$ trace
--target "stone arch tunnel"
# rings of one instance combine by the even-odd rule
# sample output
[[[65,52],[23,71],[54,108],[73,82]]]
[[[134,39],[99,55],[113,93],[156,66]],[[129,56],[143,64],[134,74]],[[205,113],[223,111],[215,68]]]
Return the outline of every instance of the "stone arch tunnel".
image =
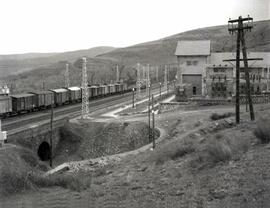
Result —
[[[42,161],[46,161],[50,159],[51,150],[50,147],[50,140],[51,134],[50,129],[50,125],[49,123],[38,126],[37,125],[33,126],[30,126],[26,129],[22,131],[11,134],[8,134],[7,141],[9,143],[17,144],[29,149],[33,151]],[[54,122],[54,123],[52,142],[52,151],[53,155],[55,155],[55,151],[61,137],[59,129],[67,122],[67,119],[63,119],[59,120]]]

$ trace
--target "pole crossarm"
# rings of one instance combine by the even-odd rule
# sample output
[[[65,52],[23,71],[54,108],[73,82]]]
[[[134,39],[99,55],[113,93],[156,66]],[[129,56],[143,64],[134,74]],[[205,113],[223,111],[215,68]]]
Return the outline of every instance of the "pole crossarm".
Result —
[[[263,60],[263,58],[247,58],[247,61],[254,61]],[[223,62],[230,62],[237,61],[237,59],[224,59]],[[239,59],[239,61],[245,61],[245,59]]]
[[[247,18],[241,18],[242,21],[253,21],[253,18],[249,17],[245,17]],[[230,20],[227,22],[231,23],[234,23],[239,22],[239,19],[235,19],[234,20]]]

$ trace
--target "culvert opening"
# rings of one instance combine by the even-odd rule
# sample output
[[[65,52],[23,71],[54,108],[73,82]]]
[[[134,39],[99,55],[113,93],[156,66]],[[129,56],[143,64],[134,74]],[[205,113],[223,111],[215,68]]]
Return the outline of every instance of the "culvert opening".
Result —
[[[48,142],[42,142],[39,147],[38,150],[38,155],[39,157],[42,161],[46,161],[50,159],[51,152],[50,149],[50,144],[49,146]]]

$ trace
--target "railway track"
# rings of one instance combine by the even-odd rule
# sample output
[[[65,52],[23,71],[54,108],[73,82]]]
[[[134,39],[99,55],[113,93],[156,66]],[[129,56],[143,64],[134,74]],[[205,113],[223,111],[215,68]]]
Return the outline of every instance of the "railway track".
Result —
[[[13,133],[22,131],[28,128],[32,125],[40,125],[46,123],[50,121],[50,109],[47,110],[35,112],[32,113],[10,118],[3,120],[2,128],[4,131],[8,131],[8,135]],[[114,106],[118,104],[131,103],[132,93],[126,93],[128,94],[117,95],[100,99],[95,99],[97,100],[90,101],[90,112],[92,112]],[[54,109],[54,118],[57,119],[61,118],[66,117],[72,118],[80,115],[81,111],[81,102],[76,104],[68,105],[59,107]],[[158,89],[154,88],[152,93],[157,93]],[[146,91],[143,89],[142,93]]]

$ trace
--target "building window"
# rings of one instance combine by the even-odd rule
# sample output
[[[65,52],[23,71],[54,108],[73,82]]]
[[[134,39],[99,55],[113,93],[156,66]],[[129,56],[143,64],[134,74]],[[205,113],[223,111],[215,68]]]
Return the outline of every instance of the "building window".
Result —
[[[194,66],[198,65],[198,61],[194,61],[193,60],[192,65],[196,65]]]
[[[190,61],[188,61],[186,62],[187,66],[189,66],[193,63]]]
[[[188,60],[190,61],[186,61],[187,66],[189,66],[194,65],[194,66],[198,65],[198,61],[194,60],[196,61],[192,61]]]

